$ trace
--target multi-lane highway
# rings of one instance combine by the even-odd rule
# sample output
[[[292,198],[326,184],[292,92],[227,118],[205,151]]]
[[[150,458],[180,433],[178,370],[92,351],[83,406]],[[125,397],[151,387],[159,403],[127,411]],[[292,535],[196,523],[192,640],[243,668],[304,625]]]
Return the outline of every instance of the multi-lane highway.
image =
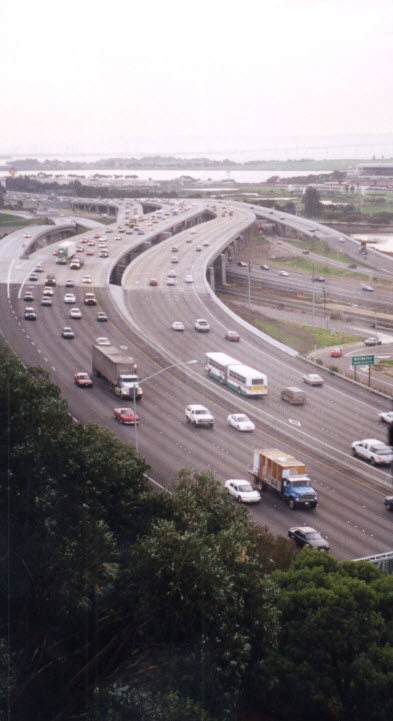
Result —
[[[383,499],[391,486],[390,470],[373,468],[351,456],[351,441],[367,437],[385,438],[386,430],[378,420],[378,411],[390,409],[389,400],[326,373],[322,389],[304,386],[301,375],[312,370],[306,362],[276,345],[229,313],[216,299],[206,280],[206,270],[219,250],[254,221],[254,214],[249,207],[235,204],[232,217],[218,212],[216,218],[160,242],[137,257],[123,274],[122,285],[107,289],[113,263],[137,240],[130,236],[116,240],[116,225],[108,236],[109,259],[98,258],[97,246],[78,272],[56,265],[50,246],[28,259],[10,258],[6,277],[2,276],[1,330],[17,353],[28,363],[41,363],[60,385],[75,418],[102,423],[121,436],[134,441],[134,430],[116,425],[111,412],[118,403],[99,379],[91,392],[76,388],[72,379],[77,370],[91,371],[91,345],[98,336],[107,336],[115,346],[127,348],[137,361],[142,380],[170,364],[196,359],[197,364],[166,371],[144,383],[144,397],[139,411],[138,447],[151,465],[151,476],[169,487],[181,466],[213,470],[221,481],[231,477],[247,477],[254,448],[279,447],[303,460],[321,500],[315,512],[291,511],[277,497],[268,492],[251,511],[259,523],[268,525],[273,532],[285,534],[294,522],[313,525],[329,540],[333,553],[339,558],[351,558],[387,551],[392,548],[392,516],[384,510]],[[269,394],[261,400],[247,400],[209,380],[203,370],[206,351],[223,351],[269,375]],[[214,430],[195,429],[185,422],[184,407],[190,403],[204,403],[216,418]],[[144,225],[144,241],[160,230],[168,230],[175,221],[196,218],[204,204],[178,209],[176,217],[162,217],[150,228]],[[281,389],[291,383],[306,387],[307,401],[304,406],[292,407],[280,400]],[[246,412],[257,426],[255,432],[245,435],[227,426],[227,414],[237,411]],[[83,311],[81,320],[70,320],[68,304],[64,303],[65,283],[70,277],[75,281],[76,304]],[[57,275],[52,308],[39,306],[44,278],[47,271]],[[27,284],[34,287],[37,322],[23,321],[24,302],[22,296]],[[207,318],[211,332],[199,335],[192,327],[196,318]],[[45,268],[37,283],[28,283],[28,274],[39,260]],[[84,292],[93,288],[100,306],[83,306]],[[229,343],[223,336],[227,327],[239,331],[241,343]],[[71,324],[76,334],[75,340],[61,339],[62,326]],[[184,322],[185,332],[174,332],[170,326],[175,319]],[[109,323],[96,322],[97,309],[106,311]],[[168,272],[176,271],[175,286],[167,286]],[[119,223],[124,221],[126,202],[119,211]],[[92,285],[81,282],[86,273],[94,279]],[[159,285],[149,285],[154,277]],[[93,238],[93,230],[85,236]]]

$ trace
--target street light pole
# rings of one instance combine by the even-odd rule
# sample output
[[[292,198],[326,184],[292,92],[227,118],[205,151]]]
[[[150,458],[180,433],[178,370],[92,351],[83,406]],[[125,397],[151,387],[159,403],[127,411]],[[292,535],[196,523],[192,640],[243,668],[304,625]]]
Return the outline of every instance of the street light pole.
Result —
[[[166,371],[175,367],[186,365],[196,364],[199,361],[195,360],[191,360],[189,361],[185,361],[172,364],[164,368],[145,378],[138,382],[138,386]],[[138,436],[137,432],[136,411],[136,385],[134,385],[133,390],[133,402],[134,424],[134,441],[135,449],[138,453]]]

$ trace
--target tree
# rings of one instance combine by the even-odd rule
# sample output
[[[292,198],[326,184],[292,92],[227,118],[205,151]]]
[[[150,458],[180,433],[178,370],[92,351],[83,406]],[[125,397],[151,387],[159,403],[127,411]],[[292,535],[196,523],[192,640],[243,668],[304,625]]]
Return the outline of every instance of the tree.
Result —
[[[322,215],[323,207],[320,202],[320,197],[318,192],[315,188],[308,186],[305,192],[303,201],[304,203],[304,212],[306,217],[317,217]]]
[[[288,720],[311,721],[316,718],[326,721],[344,721],[351,718],[361,721],[388,721],[393,715],[393,677],[392,616],[391,601],[393,590],[393,577],[386,577],[371,564],[350,562],[341,565],[331,556],[307,550],[300,554],[288,572],[277,572],[273,575],[280,588],[279,606],[282,626],[277,650],[273,652],[268,660],[271,674],[278,680],[270,700],[271,706]]]

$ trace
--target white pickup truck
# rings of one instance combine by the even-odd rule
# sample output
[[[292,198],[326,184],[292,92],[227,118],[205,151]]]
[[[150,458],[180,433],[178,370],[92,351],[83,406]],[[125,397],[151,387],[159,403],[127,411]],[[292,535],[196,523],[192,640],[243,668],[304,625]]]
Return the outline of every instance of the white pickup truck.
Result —
[[[369,460],[372,465],[392,464],[393,460],[393,451],[391,447],[380,441],[375,439],[365,439],[360,441],[356,441],[352,443],[352,449],[353,455]]]
[[[204,426],[212,428],[214,424],[214,416],[209,412],[207,408],[201,405],[194,404],[187,406],[185,411],[186,421],[196,426]]]

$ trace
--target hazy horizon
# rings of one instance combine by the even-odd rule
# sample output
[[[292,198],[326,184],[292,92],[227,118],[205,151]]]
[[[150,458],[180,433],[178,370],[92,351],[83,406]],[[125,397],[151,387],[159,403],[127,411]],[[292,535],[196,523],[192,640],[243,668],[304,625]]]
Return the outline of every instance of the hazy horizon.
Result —
[[[264,159],[297,158],[296,152],[308,150],[312,157],[381,157],[393,143],[387,140],[393,126],[393,106],[391,88],[393,5],[386,0],[375,0],[371,6],[368,0],[277,0],[273,3],[252,0],[243,11],[234,0],[202,0],[196,5],[185,5],[179,0],[153,1],[143,6],[116,0],[104,11],[91,0],[82,3],[71,0],[59,15],[49,0],[15,0],[4,9],[0,31],[0,60],[3,102],[0,117],[0,155],[92,155],[191,154],[240,156],[246,152]]]

